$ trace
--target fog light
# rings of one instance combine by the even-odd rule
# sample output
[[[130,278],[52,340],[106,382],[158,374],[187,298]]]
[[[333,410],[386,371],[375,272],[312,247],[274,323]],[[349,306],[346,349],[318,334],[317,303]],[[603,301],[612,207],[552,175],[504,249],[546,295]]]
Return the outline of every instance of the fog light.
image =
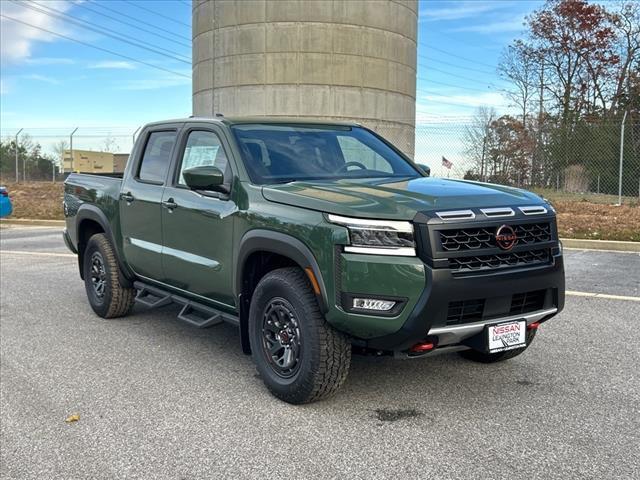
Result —
[[[365,310],[388,311],[392,309],[396,303],[395,301],[377,299],[363,298],[354,298],[352,305],[353,309]]]

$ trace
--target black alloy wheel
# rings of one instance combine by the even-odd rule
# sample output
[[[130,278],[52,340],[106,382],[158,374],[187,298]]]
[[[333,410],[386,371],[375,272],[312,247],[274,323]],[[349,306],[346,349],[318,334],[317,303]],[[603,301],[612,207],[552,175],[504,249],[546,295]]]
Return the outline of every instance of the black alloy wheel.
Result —
[[[99,299],[103,299],[105,294],[105,290],[107,278],[103,257],[99,251],[95,251],[91,256],[91,271],[90,276],[95,296]]]
[[[270,366],[277,375],[283,378],[289,378],[295,375],[300,365],[300,358],[302,346],[301,331],[292,306],[288,301],[282,298],[274,298],[267,304],[263,314],[262,333],[263,339],[262,344],[263,352]]]

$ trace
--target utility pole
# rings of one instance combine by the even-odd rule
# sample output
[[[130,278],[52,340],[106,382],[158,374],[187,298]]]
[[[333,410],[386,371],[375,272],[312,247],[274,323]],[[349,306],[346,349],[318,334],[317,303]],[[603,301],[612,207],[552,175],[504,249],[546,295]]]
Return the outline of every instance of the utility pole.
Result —
[[[70,137],[70,168],[72,174],[73,172],[74,163],[73,154],[73,136],[78,129],[80,127],[77,127],[71,132]],[[64,154],[63,156],[63,170],[64,168]]]
[[[18,169],[19,165],[18,142],[18,138],[20,133],[22,132],[23,128],[22,128],[16,133],[15,138],[15,167],[16,183],[20,182],[19,181],[19,173]]]
[[[622,121],[621,130],[620,147],[619,170],[619,177],[618,200],[618,206],[622,206],[622,187],[623,165],[624,141],[625,128],[625,124],[628,111],[625,110]]]
[[[536,176],[536,166],[539,166],[541,160],[542,144],[542,127],[544,111],[544,67],[545,63],[541,53],[540,55],[540,64],[541,66],[539,84],[540,82],[539,103],[538,122],[538,126],[536,146],[536,150],[532,164],[531,181],[533,186],[535,186]],[[539,157],[541,158],[534,158]]]
[[[23,158],[23,183],[26,183],[26,159],[27,155],[24,155]]]

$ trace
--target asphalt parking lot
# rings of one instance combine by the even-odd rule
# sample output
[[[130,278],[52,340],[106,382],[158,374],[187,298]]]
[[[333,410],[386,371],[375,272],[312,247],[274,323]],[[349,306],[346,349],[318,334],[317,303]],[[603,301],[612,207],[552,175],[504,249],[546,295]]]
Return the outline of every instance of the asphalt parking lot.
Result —
[[[535,343],[526,353],[505,363],[488,365],[471,364],[454,354],[409,361],[355,356],[347,383],[335,399],[296,408],[274,399],[262,385],[249,358],[240,353],[238,332],[227,324],[202,331],[175,321],[176,308],[147,311],[137,307],[128,318],[103,321],[90,311],[74,258],[63,246],[58,228],[13,228],[0,230],[0,401],[1,441],[0,478],[142,478],[165,479],[228,478],[512,478],[638,478],[640,466],[640,254],[566,250],[567,289],[571,291],[564,312],[542,326]],[[580,296],[584,292],[608,294],[613,298]],[[81,420],[68,424],[65,417],[78,412]]]

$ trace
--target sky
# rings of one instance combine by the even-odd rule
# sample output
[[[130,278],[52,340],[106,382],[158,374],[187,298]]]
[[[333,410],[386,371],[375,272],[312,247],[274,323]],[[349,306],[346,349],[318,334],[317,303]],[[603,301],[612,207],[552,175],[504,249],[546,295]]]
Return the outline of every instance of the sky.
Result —
[[[0,0],[1,10],[0,48],[1,56],[0,111],[0,136],[14,135],[20,127],[44,143],[79,126],[77,142],[94,145],[98,138],[107,134],[115,137],[120,151],[129,151],[132,133],[139,125],[158,119],[188,116],[191,111],[191,2],[187,0],[47,0],[25,1]],[[426,131],[453,116],[452,121],[461,122],[472,115],[479,105],[493,106],[499,112],[507,112],[511,109],[499,90],[505,85],[496,74],[496,66],[505,47],[522,33],[525,16],[543,4],[541,0],[447,1],[421,0],[419,6],[419,32],[416,112],[418,127],[423,126]],[[424,155],[436,155],[422,148]]]

